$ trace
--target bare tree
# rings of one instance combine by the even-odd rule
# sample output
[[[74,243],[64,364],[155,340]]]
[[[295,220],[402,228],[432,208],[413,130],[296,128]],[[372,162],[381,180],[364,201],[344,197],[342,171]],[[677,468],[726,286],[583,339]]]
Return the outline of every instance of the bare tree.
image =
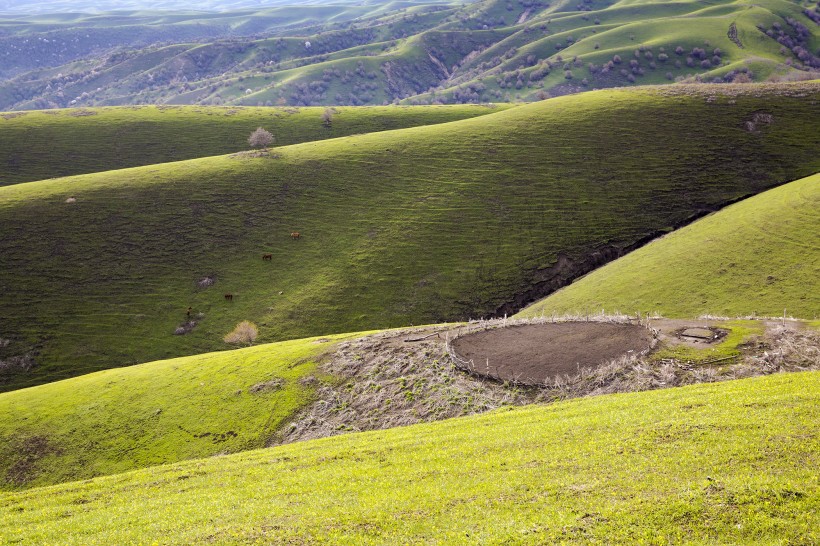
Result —
[[[253,132],[251,134],[248,139],[248,143],[253,147],[258,148],[265,148],[269,146],[273,143],[274,139],[273,135],[270,132],[260,127]]]
[[[324,124],[328,127],[332,126],[333,110],[330,108],[326,108],[323,113],[322,116],[322,120]]]

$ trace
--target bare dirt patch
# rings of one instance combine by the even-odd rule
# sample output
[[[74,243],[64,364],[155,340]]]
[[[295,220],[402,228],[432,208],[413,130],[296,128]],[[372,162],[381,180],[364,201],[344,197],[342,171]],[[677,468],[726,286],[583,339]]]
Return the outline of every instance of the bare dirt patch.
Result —
[[[18,458],[7,471],[6,478],[8,482],[17,485],[23,485],[35,478],[38,473],[38,462],[43,458],[52,454],[59,454],[63,451],[53,444],[48,437],[41,435],[36,435],[18,440],[15,445],[15,452]]]
[[[485,381],[460,371],[449,358],[445,341],[448,334],[452,336],[455,327],[441,326],[416,329],[395,330],[341,343],[321,366],[319,371],[338,379],[332,382],[321,380],[312,375],[301,383],[318,386],[317,401],[300,413],[269,441],[269,445],[337,435],[349,432],[382,429],[479,413],[507,405],[521,405],[538,401],[539,392],[534,389],[512,386],[493,381]]]
[[[737,359],[714,365],[694,366],[687,362],[672,359],[656,360],[647,355],[620,347],[620,357],[557,375],[537,386],[494,380],[475,373],[467,373],[452,357],[451,342],[478,332],[513,330],[522,325],[546,326],[579,325],[578,318],[498,320],[388,331],[341,343],[320,364],[318,374],[301,379],[300,384],[317,388],[316,401],[297,414],[268,440],[268,446],[359,431],[383,429],[485,412],[499,407],[551,402],[584,396],[641,391],[785,372],[820,370],[820,331],[790,323],[766,322],[765,334],[746,341]],[[676,320],[652,318],[647,334],[658,337],[662,345],[688,343],[676,337],[675,331],[696,325],[712,329],[719,320]],[[635,317],[599,317],[592,324],[643,328]]]
[[[285,381],[277,377],[265,382],[258,383],[249,388],[249,393],[254,394],[259,394],[267,392],[272,392],[281,389],[284,385]]]
[[[215,276],[205,276],[197,281],[197,285],[199,289],[204,289],[208,288],[214,284],[215,284],[216,280]]]
[[[452,348],[461,359],[472,363],[471,369],[476,372],[497,379],[532,385],[543,384],[558,376],[577,373],[583,368],[594,368],[615,359],[632,354],[640,354],[651,349],[654,338],[650,330],[641,325],[598,322],[564,322],[560,323],[528,324],[487,330],[462,336],[453,341]]]

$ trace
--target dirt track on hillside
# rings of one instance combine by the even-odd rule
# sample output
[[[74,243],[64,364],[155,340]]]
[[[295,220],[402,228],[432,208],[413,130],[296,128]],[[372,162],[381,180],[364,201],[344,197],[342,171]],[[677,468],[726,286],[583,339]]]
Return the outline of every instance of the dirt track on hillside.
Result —
[[[649,349],[653,339],[652,332],[641,325],[597,322],[565,322],[561,323],[527,324],[486,330],[465,335],[453,341],[452,346],[457,355],[467,361],[473,361],[473,371],[504,380],[512,380],[526,384],[538,384],[561,375],[578,373],[579,369],[599,366],[622,356],[640,353]]]

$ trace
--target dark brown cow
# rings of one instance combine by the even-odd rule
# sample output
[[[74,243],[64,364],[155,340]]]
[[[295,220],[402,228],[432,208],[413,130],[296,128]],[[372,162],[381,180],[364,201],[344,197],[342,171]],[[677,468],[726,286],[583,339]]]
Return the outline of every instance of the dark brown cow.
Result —
[[[272,261],[272,254],[263,254],[262,258],[264,262],[265,261]]]
[[[226,301],[232,301],[233,299],[233,294],[225,294],[224,297]]]

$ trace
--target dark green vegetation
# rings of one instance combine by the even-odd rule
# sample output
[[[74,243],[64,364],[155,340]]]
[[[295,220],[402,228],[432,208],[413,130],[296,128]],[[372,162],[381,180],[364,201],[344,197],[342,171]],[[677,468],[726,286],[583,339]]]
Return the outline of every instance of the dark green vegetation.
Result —
[[[343,0],[327,4],[312,2],[291,3],[265,0],[263,8],[258,2],[216,0],[197,2],[195,11],[188,5],[180,6],[177,0],[154,2],[154,7],[143,6],[139,8],[127,8],[127,1],[118,0],[113,7],[104,0],[85,6],[76,0],[27,1],[19,10],[7,5],[10,0],[5,0],[0,3],[0,77],[10,76],[33,69],[65,65],[64,74],[77,68],[71,63],[83,59],[106,58],[113,52],[116,56],[152,46],[186,43],[188,48],[197,43],[219,40],[250,40],[254,37],[276,35],[301,35],[346,28],[349,23],[357,19],[378,17],[386,12],[409,8],[427,3],[423,1],[369,2],[365,5]]]
[[[41,13],[47,14],[47,18],[40,14],[37,19],[66,21],[77,18],[76,12],[92,12],[122,10],[119,14],[123,19],[127,17],[138,18],[145,14],[147,10],[170,10],[189,9],[191,4],[182,0],[3,0],[0,4],[0,12],[5,12],[11,15],[18,13],[24,14]],[[202,0],[196,3],[197,9],[219,11],[257,7],[261,4],[259,0]],[[264,4],[268,6],[288,6],[293,8],[292,3],[285,0],[264,0]],[[303,6],[321,4],[316,0],[306,0],[298,4]],[[352,3],[344,0],[334,0],[333,5],[341,5]],[[112,17],[109,13],[97,18]],[[203,16],[197,12],[185,12],[191,14]],[[129,10],[142,10],[135,12]],[[122,12],[129,9],[127,13]]]
[[[569,286],[524,310],[520,316],[533,316],[607,310],[628,313],[655,311],[665,316],[689,317],[707,314],[723,316],[780,316],[785,309],[793,317],[816,318],[820,313],[820,296],[817,283],[820,271],[820,175],[815,175],[769,191],[727,208],[654,242],[593,272]]]
[[[324,117],[326,108],[150,107],[75,109],[0,114],[0,186],[22,182],[225,154],[249,149],[248,135],[260,125],[275,135],[274,147],[349,135],[454,121],[506,109],[507,105],[481,106],[465,106],[416,108],[374,107],[339,107],[328,110],[329,120]]]
[[[651,0],[560,0],[548,3],[535,0],[485,0],[464,5],[391,3],[360,6],[340,5],[279,8],[258,12],[139,14],[135,17],[78,15],[45,25],[40,16],[4,23],[6,37],[0,36],[0,59],[6,67],[7,82],[0,84],[0,109],[30,109],[81,106],[158,103],[197,104],[300,105],[472,102],[531,100],[590,89],[683,81],[736,82],[816,78],[820,65],[820,6],[806,0],[749,2],[722,0],[707,5],[696,1],[666,2]]]
[[[336,347],[329,338],[292,341],[234,351],[193,356],[112,370],[0,395],[0,489],[57,483],[194,458],[263,447],[284,421],[311,400],[316,383],[303,380],[313,373],[319,355]]]
[[[113,367],[225,348],[222,337],[243,319],[260,324],[260,342],[511,312],[568,279],[619,255],[636,243],[730,201],[819,171],[819,135],[809,120],[818,118],[818,84],[765,86],[691,86],[599,92],[559,98],[459,122],[289,146],[262,153],[217,157],[0,187],[0,314],[5,390]]]
[[[808,372],[642,393],[597,397],[385,431],[349,435],[22,492],[0,494],[0,536],[12,543],[89,544],[161,543],[165,544],[330,543],[373,544],[422,543],[473,544],[477,543],[550,544],[565,541],[623,544],[651,543],[813,544],[820,540],[820,484],[816,470],[820,464],[820,374]]]

